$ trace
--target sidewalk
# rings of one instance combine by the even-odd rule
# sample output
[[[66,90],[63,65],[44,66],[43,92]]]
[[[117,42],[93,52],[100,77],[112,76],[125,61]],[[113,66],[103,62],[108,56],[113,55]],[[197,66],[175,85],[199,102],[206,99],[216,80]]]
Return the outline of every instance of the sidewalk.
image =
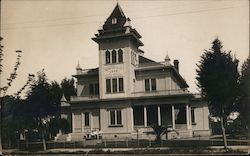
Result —
[[[31,155],[38,154],[81,154],[79,153],[86,154],[90,153],[95,154],[93,153],[99,154],[126,153],[124,154],[135,153],[133,154],[140,153],[148,153],[146,152],[160,154],[175,152],[173,153],[178,154],[185,154],[182,152],[189,152],[186,154],[192,154],[192,151],[193,151],[195,155],[198,150],[200,154],[202,154],[204,150],[204,154],[220,154],[225,152],[230,155],[230,151],[225,150],[223,146],[208,146],[210,147],[202,148],[198,148],[196,149],[188,147],[177,147],[173,148],[167,147],[158,147],[138,148],[83,148],[85,149],[80,148],[68,149],[70,148],[65,149],[65,148],[50,149],[45,151],[37,151],[33,152],[29,151],[20,151],[16,149],[4,150],[4,154],[28,154],[26,155],[33,154]],[[250,150],[249,146],[228,146],[229,150],[231,150],[233,153],[236,152],[235,154],[239,153],[244,154],[249,154]]]

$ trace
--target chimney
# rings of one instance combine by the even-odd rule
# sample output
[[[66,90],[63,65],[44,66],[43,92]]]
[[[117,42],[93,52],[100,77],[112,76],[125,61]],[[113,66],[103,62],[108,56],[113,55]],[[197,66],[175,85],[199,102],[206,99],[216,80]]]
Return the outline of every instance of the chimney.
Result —
[[[174,66],[179,73],[179,61],[178,60],[174,60]]]

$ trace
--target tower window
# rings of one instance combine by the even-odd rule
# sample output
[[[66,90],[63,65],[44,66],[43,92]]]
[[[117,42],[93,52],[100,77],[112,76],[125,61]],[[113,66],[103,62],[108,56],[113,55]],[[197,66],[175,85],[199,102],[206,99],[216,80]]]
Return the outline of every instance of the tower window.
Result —
[[[117,18],[112,18],[112,24],[116,24],[117,22]]]
[[[112,63],[116,63],[117,62],[117,58],[116,51],[114,49],[112,52]]]
[[[108,51],[107,50],[105,54],[106,56],[106,64],[110,64],[110,52]]]
[[[118,61],[119,63],[123,62],[123,52],[120,48],[118,51]]]

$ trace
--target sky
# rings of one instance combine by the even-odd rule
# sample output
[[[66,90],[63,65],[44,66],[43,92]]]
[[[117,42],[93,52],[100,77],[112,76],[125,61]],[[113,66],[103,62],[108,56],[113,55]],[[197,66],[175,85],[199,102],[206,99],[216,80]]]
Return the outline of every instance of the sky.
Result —
[[[70,78],[77,73],[75,69],[78,61],[82,68],[86,69],[98,67],[98,45],[91,39],[100,27],[110,15],[118,0],[95,0],[90,1],[82,0],[2,0],[1,7],[1,36],[5,39],[1,42],[4,47],[3,66],[3,73],[1,77],[1,85],[6,84],[6,79],[12,70],[16,60],[16,50],[22,50],[21,67],[17,70],[18,75],[12,86],[8,91],[8,95],[16,92],[26,83],[28,74],[34,74],[44,68],[49,81],[57,80],[59,84],[64,77]],[[212,41],[217,37],[223,42],[223,50],[230,51],[240,60],[240,66],[249,55],[249,0],[198,0],[188,1],[164,0],[158,1],[142,0],[138,1],[132,0],[119,0],[119,3],[126,16],[132,20],[131,24],[142,36],[141,41],[145,44],[141,49],[145,51],[144,56],[149,58],[158,62],[163,61],[167,53],[172,61],[178,58],[180,73],[188,83],[190,92],[198,92],[196,84],[196,64],[200,61],[200,56],[204,53],[204,49],[210,49]]]

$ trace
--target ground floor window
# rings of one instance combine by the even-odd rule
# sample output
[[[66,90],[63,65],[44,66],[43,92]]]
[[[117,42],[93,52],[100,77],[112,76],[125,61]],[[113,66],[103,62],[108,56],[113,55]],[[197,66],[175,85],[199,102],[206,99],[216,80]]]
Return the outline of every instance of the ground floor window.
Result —
[[[90,117],[90,116],[89,112],[85,112],[85,126],[89,126],[89,125],[90,121],[89,123]]]
[[[195,108],[193,107],[191,107],[191,122],[194,123],[195,123]]]
[[[110,125],[113,126],[122,125],[122,117],[121,110],[110,110],[109,112],[110,116],[109,114],[110,118]]]
[[[186,106],[184,105],[176,105],[174,106],[175,114],[175,123],[178,124],[186,124],[187,123],[186,116]]]
[[[158,125],[158,114],[157,110],[158,111],[157,109],[157,105],[152,105],[150,106],[146,106],[147,110],[147,125],[150,126]]]
[[[133,109],[134,123],[134,125],[141,126],[145,125],[144,124],[144,106],[134,106]]]
[[[165,126],[166,127],[171,127],[172,125],[172,106],[170,105],[162,105],[160,106],[161,118],[161,125]]]

